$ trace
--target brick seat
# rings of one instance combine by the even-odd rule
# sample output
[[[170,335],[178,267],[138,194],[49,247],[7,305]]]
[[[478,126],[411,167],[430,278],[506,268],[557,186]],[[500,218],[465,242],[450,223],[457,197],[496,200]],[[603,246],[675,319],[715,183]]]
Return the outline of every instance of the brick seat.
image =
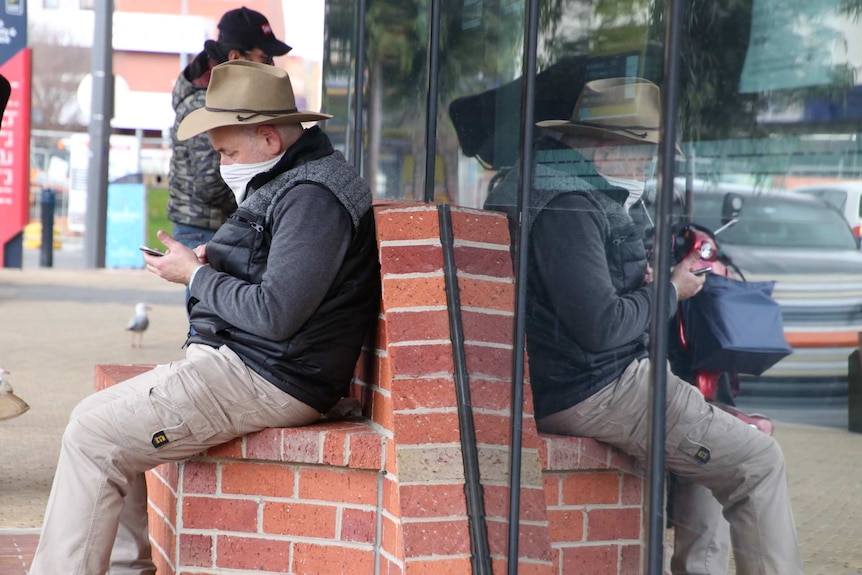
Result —
[[[179,464],[164,464],[147,473],[150,530],[154,558],[160,575],[227,569],[284,573],[373,573],[379,511],[379,481],[387,439],[365,419],[323,422],[304,427],[268,429],[241,437]],[[107,365],[95,367],[98,390],[153,368],[149,365]]]
[[[281,573],[374,573],[375,562],[379,562],[382,545],[379,520],[385,512],[378,504],[387,439],[367,418],[319,423],[301,428],[268,429],[242,437],[181,463],[162,465],[147,474],[151,536],[159,573],[193,573],[195,569],[223,570],[234,569]],[[537,433],[544,502],[525,493],[525,523],[546,522],[554,573],[561,572],[638,573],[640,568],[640,530],[643,493],[642,473],[633,458],[591,439]],[[145,365],[103,365],[96,368],[97,388],[101,389],[152,368]]]
[[[635,459],[614,448],[592,439],[539,433],[542,444],[540,452],[546,509],[555,567],[552,573],[601,573],[625,575],[641,574],[641,541],[644,471]]]

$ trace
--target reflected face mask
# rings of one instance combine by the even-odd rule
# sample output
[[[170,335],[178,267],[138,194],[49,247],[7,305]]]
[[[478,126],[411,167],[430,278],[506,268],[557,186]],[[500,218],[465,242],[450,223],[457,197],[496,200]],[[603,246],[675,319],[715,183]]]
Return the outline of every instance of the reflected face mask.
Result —
[[[625,202],[625,207],[627,210],[639,200],[643,195],[645,187],[645,180],[615,177],[598,172],[610,184],[627,190],[629,194]]]

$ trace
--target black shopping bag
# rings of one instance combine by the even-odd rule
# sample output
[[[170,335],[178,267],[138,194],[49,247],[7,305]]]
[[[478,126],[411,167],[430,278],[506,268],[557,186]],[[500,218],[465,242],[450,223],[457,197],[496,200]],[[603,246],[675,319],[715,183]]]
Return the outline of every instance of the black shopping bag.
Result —
[[[680,304],[693,369],[736,372],[745,374],[760,375],[792,351],[784,336],[781,311],[779,305],[771,296],[775,282],[744,282],[709,273],[701,292]]]

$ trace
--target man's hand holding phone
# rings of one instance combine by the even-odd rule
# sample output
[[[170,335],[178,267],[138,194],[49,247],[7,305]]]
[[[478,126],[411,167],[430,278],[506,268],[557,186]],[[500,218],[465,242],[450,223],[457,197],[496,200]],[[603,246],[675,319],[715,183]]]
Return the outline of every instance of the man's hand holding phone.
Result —
[[[194,271],[201,263],[199,257],[195,252],[174,239],[171,235],[160,229],[156,237],[168,248],[165,253],[153,249],[146,246],[141,246],[141,250],[145,253],[144,257],[147,269],[167,281],[188,285]]]
[[[700,255],[693,251],[675,266],[671,274],[671,282],[676,286],[678,299],[682,301],[693,296],[701,290],[705,279],[704,274],[709,271],[706,267],[695,270],[691,269],[700,262]]]

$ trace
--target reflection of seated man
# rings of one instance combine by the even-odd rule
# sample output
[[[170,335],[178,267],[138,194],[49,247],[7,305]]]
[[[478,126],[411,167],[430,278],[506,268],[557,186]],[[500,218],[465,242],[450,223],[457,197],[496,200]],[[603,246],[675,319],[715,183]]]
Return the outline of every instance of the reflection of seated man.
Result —
[[[571,119],[540,122],[540,126],[562,133],[560,143],[537,150],[529,214],[524,219],[530,238],[527,281],[527,340],[537,425],[544,432],[596,438],[644,460],[647,454],[649,381],[648,334],[654,288],[643,242],[643,229],[626,210],[643,188],[643,173],[653,155],[658,138],[659,88],[643,79],[619,78],[588,82],[580,96]],[[738,574],[794,575],[802,572],[787,490],[783,455],[775,440],[705,402],[697,388],[668,373],[665,459],[669,470],[709,489],[720,504],[729,523]],[[705,489],[690,490],[692,509],[707,510],[707,521],[690,529],[676,529],[676,549],[672,568],[674,573],[726,573],[728,553],[719,549],[720,515],[709,512],[719,507]],[[671,274],[670,310],[676,310],[677,302],[698,293],[705,278],[692,275],[693,258],[679,263]],[[519,176],[514,170],[490,194],[485,207],[513,212]]]

